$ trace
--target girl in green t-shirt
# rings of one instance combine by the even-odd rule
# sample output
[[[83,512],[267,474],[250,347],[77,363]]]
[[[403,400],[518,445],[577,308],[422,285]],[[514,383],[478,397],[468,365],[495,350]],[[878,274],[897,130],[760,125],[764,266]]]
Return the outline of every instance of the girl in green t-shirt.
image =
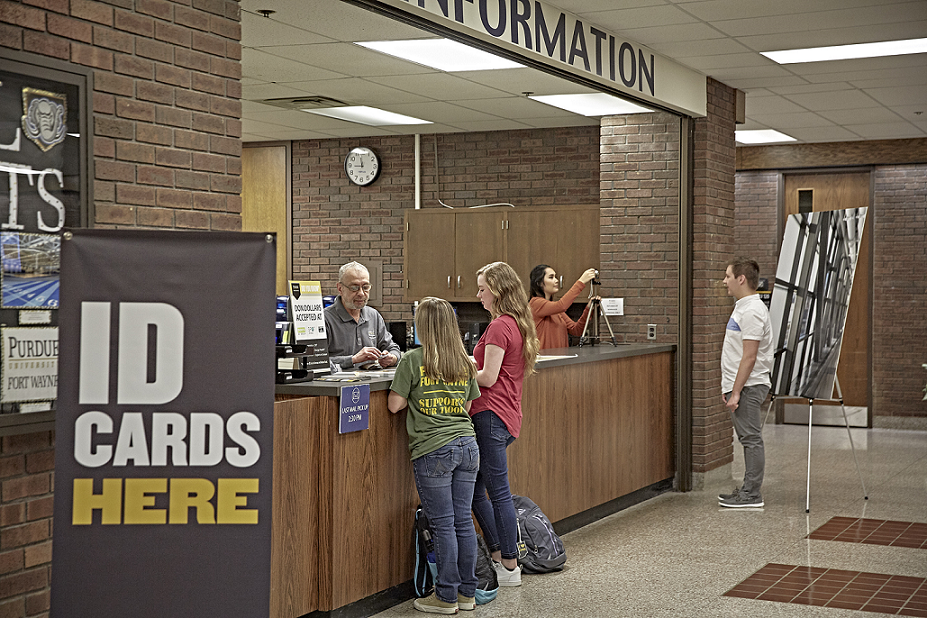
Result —
[[[437,573],[435,592],[430,597],[414,600],[414,608],[424,612],[450,614],[475,608],[477,542],[470,510],[479,462],[479,452],[468,412],[472,401],[480,395],[476,380],[476,371],[463,346],[454,312],[448,301],[428,296],[420,302],[415,317],[415,327],[423,346],[403,355],[398,365],[388,398],[388,407],[393,414],[407,407],[406,423],[416,485],[424,512],[430,523],[435,549]]]

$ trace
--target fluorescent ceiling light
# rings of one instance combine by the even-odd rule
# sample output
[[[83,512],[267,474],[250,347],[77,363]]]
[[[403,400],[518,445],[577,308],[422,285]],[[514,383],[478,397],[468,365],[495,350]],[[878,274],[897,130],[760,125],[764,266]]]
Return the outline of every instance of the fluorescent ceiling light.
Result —
[[[923,53],[927,53],[927,38],[834,46],[766,52],[761,52],[761,54],[780,64],[802,63],[879,57]]]
[[[775,130],[737,130],[735,133],[735,141],[745,144],[754,144],[771,143],[797,141],[797,139]]]
[[[592,93],[590,94],[556,95],[545,95],[529,96],[531,99],[578,114],[586,116],[601,116],[634,113],[643,113],[652,112],[652,110],[604,93]]]
[[[420,39],[416,40],[358,42],[357,44],[369,49],[447,72],[523,68],[523,65],[463,44],[446,39]]]
[[[381,109],[365,106],[343,106],[341,107],[304,109],[302,111],[324,116],[371,126],[406,125],[433,124],[429,121],[390,112]]]

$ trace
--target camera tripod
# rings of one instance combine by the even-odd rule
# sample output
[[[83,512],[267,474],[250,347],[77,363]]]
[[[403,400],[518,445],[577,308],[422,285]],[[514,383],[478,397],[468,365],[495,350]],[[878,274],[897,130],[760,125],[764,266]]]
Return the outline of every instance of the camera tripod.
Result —
[[[599,316],[603,319],[610,333],[612,345],[617,347],[616,339],[597,293],[597,286],[602,284],[596,277],[590,281],[589,305],[589,312],[578,345],[581,348],[588,340],[591,345],[595,345],[600,340],[599,331]],[[589,328],[590,323],[594,324],[592,330],[593,334],[587,337],[586,333]]]

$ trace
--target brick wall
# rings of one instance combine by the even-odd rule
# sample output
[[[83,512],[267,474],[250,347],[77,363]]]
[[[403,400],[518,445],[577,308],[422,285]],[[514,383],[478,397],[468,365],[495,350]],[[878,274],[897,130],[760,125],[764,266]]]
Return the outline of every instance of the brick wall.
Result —
[[[733,89],[708,78],[708,116],[694,120],[693,257],[693,357],[692,362],[693,472],[699,475],[733,461],[732,428],[729,415],[720,400],[720,353],[725,329],[733,304],[721,282],[727,263],[733,255],[735,220],[734,214],[735,124],[735,94]]]
[[[873,298],[873,406],[878,416],[918,416],[927,418],[927,401],[923,401],[927,372],[920,366],[927,361],[927,235],[927,164],[876,167],[873,172],[874,178]]]
[[[619,342],[646,342],[647,324],[657,324],[657,342],[674,343],[678,340],[678,325],[680,170],[680,118],[667,112],[604,117],[601,123],[600,203],[602,295],[608,297],[624,297],[625,316],[611,324]],[[600,323],[600,334],[606,327]]]
[[[367,137],[362,142],[380,155],[382,169],[379,179],[371,186],[362,188],[348,182],[343,170],[344,156],[360,142],[356,139],[309,140],[293,142],[293,233],[294,277],[321,280],[325,294],[334,294],[338,267],[349,260],[382,262],[383,266],[383,304],[379,309],[387,321],[402,320],[411,321],[411,307],[405,302],[402,287],[403,210],[414,208],[414,136]],[[435,136],[427,135],[421,137],[422,208],[444,208],[437,201],[456,207],[506,202],[519,206],[591,203],[598,202],[599,127],[595,126],[532,130],[437,135],[438,175],[435,183]]]
[[[771,290],[775,277],[779,250],[778,213],[778,172],[740,172],[736,174],[735,187],[736,221],[735,219],[733,254],[755,258],[760,268],[760,277],[768,278]]]
[[[93,69],[93,153],[95,176],[91,184],[95,226],[225,230],[241,230],[241,182],[240,31],[238,3],[231,0],[201,0],[173,2],[162,0],[114,0],[105,3],[86,0],[31,0],[26,2],[0,1],[0,46]],[[0,613],[1,617],[47,616],[50,590],[52,487],[54,434],[41,433],[0,438]]]
[[[31,0],[27,2],[0,1],[0,46],[93,68],[93,152],[95,176],[92,186],[95,226],[229,230],[241,230],[241,113],[239,4],[231,0],[204,0],[193,2],[154,0],[97,2],[86,0]]]
[[[7,617],[34,616],[47,616],[50,602],[51,550],[53,503],[54,438],[51,432],[38,433],[0,438],[0,616]]]

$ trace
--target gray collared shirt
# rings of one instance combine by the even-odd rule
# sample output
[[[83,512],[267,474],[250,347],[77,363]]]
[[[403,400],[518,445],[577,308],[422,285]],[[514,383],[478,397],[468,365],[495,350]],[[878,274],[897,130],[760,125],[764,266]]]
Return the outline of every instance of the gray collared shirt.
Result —
[[[354,367],[351,357],[365,347],[373,347],[393,354],[398,360],[401,356],[400,348],[393,340],[381,315],[373,308],[366,306],[361,310],[359,320],[355,321],[344,307],[340,295],[332,305],[323,310],[327,334],[329,356],[332,363],[343,370]]]

